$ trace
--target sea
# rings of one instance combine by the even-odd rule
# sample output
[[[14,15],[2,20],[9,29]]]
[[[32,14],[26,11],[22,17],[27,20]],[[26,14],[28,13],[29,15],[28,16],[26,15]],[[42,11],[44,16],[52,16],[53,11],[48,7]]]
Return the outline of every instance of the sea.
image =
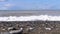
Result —
[[[56,16],[60,16],[60,10],[0,10],[0,16],[23,16],[36,15],[47,15]]]

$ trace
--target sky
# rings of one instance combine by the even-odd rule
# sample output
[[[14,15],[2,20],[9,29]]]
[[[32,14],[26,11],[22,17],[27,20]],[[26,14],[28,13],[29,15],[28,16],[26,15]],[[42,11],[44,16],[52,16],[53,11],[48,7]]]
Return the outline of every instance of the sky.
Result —
[[[0,0],[0,10],[59,10],[60,8],[60,0]]]

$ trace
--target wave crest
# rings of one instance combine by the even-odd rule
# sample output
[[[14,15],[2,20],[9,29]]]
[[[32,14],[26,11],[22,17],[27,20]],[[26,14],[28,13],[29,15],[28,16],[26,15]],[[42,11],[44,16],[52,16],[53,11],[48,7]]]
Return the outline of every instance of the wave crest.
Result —
[[[38,20],[47,21],[45,20],[50,21],[60,21],[60,16],[54,16],[44,15],[41,15],[37,16],[18,16],[20,17],[14,16],[4,17],[0,17],[0,21],[34,21]]]

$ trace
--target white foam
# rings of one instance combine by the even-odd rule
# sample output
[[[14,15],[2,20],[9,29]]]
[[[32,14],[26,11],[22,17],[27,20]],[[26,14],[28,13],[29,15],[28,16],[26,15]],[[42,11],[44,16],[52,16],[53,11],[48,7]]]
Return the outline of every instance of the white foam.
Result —
[[[14,16],[4,17],[0,17],[0,21],[33,21],[40,20],[47,21],[45,20],[50,21],[60,21],[60,16],[54,16],[44,15],[41,15],[37,16],[18,16],[20,17]]]

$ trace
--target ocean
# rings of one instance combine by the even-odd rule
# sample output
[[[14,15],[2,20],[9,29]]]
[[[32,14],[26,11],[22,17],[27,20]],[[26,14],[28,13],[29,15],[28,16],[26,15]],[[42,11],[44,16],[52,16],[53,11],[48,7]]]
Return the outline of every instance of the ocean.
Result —
[[[0,11],[0,21],[32,21],[39,20],[43,20],[56,21],[60,21],[59,17],[60,19],[60,11],[50,11],[52,10],[48,11],[50,10],[44,10],[38,11],[40,10],[33,10],[35,11],[31,10],[30,11],[28,10],[24,10],[26,11],[20,10],[12,10],[8,11],[7,10],[3,11]]]
[[[23,16],[36,15],[48,15],[55,16],[59,16],[60,15],[60,11],[58,10],[0,10],[0,16]]]

